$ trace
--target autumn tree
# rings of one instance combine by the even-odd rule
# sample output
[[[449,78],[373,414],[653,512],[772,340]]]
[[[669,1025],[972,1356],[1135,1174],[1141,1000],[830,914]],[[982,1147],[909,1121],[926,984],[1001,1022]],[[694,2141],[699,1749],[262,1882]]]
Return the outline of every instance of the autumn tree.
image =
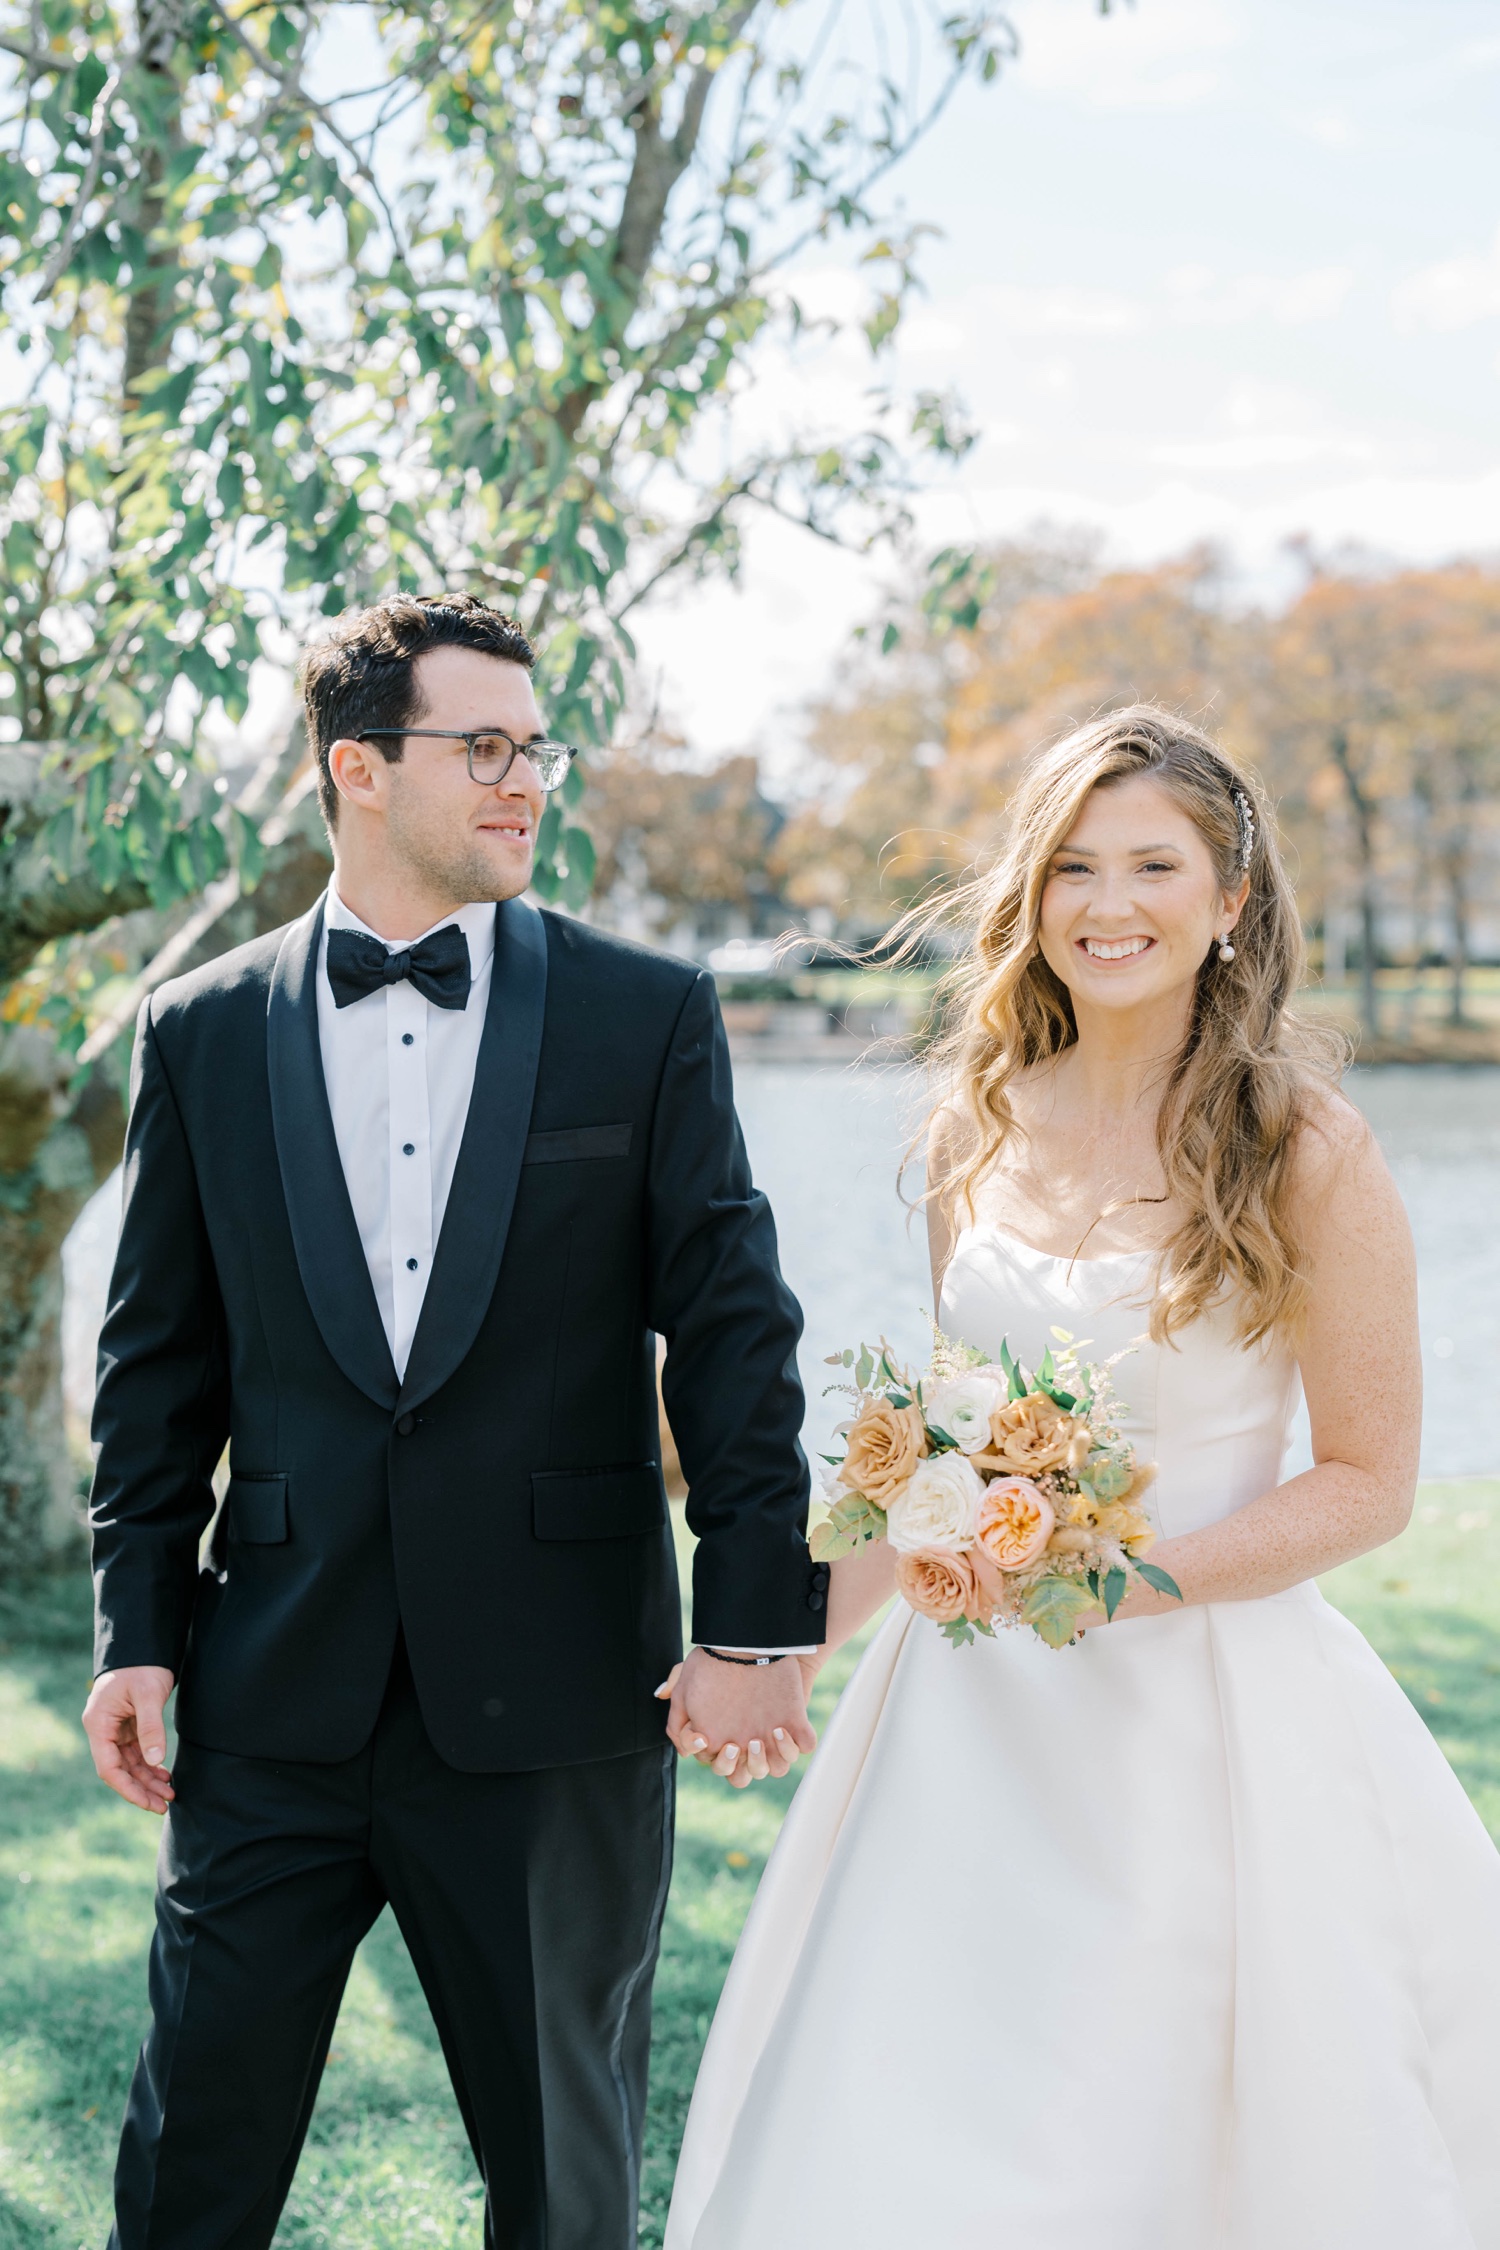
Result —
[[[1402,684],[1400,730],[1405,736],[1413,794],[1422,812],[1421,835],[1412,839],[1426,861],[1445,931],[1449,976],[1448,1022],[1456,1030],[1467,1025],[1466,982],[1473,955],[1473,915],[1486,879],[1493,879],[1500,815],[1500,574],[1471,565],[1443,570],[1402,573],[1390,583],[1389,596],[1417,628],[1406,646],[1414,646],[1415,661]]]
[[[766,868],[782,816],[761,790],[758,761],[748,754],[721,759],[705,769],[683,763],[682,745],[650,740],[613,750],[595,764],[583,813],[599,855],[594,908],[602,919],[634,936],[661,940],[685,921],[695,923],[737,910],[753,922],[775,908],[776,894]]]
[[[877,932],[931,883],[957,872],[973,858],[973,841],[955,780],[956,736],[969,731],[1001,648],[1029,605],[1076,591],[1097,576],[1096,541],[1089,535],[1055,533],[971,553],[940,553],[917,588],[889,602],[864,630],[842,665],[832,693],[813,704],[808,716],[808,771],[772,860],[790,903],[805,914],[840,922],[854,935]]]
[[[1294,770],[1304,775],[1310,793],[1327,806],[1342,805],[1346,816],[1348,870],[1358,918],[1358,1004],[1362,1032],[1373,1041],[1382,1031],[1378,983],[1384,915],[1398,876],[1404,876],[1410,905],[1413,856],[1401,820],[1414,801],[1415,755],[1429,720],[1432,614],[1422,573],[1375,575],[1314,568],[1305,590],[1274,624],[1260,698],[1260,727],[1272,773]],[[1325,885],[1329,908],[1339,885],[1336,866]]]

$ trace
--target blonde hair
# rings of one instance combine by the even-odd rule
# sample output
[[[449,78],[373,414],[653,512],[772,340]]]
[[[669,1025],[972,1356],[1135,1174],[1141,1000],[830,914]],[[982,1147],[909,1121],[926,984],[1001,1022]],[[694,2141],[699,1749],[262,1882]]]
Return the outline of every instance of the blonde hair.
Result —
[[[1293,1147],[1322,1090],[1336,1083],[1349,1054],[1341,1035],[1288,1013],[1304,968],[1304,944],[1295,898],[1276,846],[1273,809],[1257,777],[1196,728],[1157,707],[1139,704],[1105,714],[1040,753],[1027,765],[1011,803],[1006,844],[991,870],[953,896],[908,915],[899,937],[913,945],[951,915],[973,925],[972,945],[943,986],[948,1032],[935,1051],[947,1084],[933,1116],[956,1111],[963,1127],[945,1172],[927,1188],[947,1217],[974,1212],[974,1196],[1018,1126],[1007,1088],[1017,1073],[1064,1052],[1078,1036],[1070,996],[1038,946],[1041,900],[1052,862],[1094,789],[1136,775],[1151,777],[1187,812],[1208,845],[1225,892],[1250,882],[1227,963],[1212,949],[1198,975],[1187,1036],[1166,1080],[1157,1123],[1157,1143],[1168,1195],[1184,1215],[1164,1248],[1150,1332],[1163,1341],[1223,1298],[1231,1299],[1237,1334],[1247,1344],[1298,1326],[1309,1288],[1291,1221]]]

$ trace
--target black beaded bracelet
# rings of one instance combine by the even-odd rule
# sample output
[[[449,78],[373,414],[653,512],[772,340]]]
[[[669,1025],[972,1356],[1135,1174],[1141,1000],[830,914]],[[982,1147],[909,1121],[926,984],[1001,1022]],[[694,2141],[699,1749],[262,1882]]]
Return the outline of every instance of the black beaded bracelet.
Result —
[[[697,1644],[705,1654],[721,1662],[740,1666],[760,1668],[785,1660],[784,1654],[767,1654],[748,1656],[736,1656],[702,1644]]]

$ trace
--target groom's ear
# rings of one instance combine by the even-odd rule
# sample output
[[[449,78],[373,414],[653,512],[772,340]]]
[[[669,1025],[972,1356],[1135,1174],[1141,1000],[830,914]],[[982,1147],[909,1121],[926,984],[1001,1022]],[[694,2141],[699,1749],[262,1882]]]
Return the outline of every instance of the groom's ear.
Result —
[[[328,770],[338,797],[365,811],[380,811],[384,802],[384,773],[389,763],[374,746],[348,737],[341,737],[331,745],[328,754]]]

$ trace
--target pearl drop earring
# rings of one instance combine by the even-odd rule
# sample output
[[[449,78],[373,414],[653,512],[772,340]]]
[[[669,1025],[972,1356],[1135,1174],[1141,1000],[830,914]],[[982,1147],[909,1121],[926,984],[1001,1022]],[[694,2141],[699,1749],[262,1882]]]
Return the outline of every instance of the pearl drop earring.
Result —
[[[1229,963],[1235,956],[1235,949],[1227,932],[1219,940],[1218,953],[1219,960],[1223,963]]]

